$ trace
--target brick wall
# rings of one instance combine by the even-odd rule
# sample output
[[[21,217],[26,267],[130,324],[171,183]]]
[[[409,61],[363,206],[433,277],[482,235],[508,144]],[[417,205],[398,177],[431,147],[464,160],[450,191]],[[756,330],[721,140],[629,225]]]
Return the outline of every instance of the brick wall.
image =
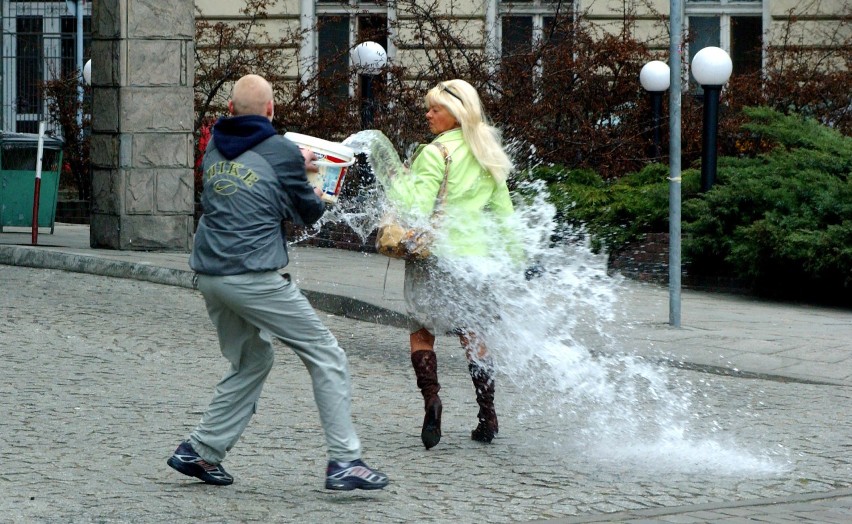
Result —
[[[651,234],[641,241],[631,244],[609,257],[609,269],[636,280],[661,283],[668,283],[668,234]],[[341,249],[362,252],[375,253],[375,231],[364,242],[344,224],[331,223],[324,226],[319,233],[310,232],[310,236],[298,242],[303,245]],[[305,228],[287,224],[287,238],[292,242],[309,234]]]
[[[647,234],[641,241],[631,243],[616,252],[611,253],[609,257],[609,269],[636,280],[642,281],[664,283],[668,282],[669,256],[669,235],[665,233]]]
[[[609,257],[609,269],[636,280],[661,283],[668,283],[668,234],[649,234],[642,241],[631,244]],[[375,232],[364,242],[344,224],[326,224],[319,233],[313,233],[307,238],[298,242],[303,245],[334,248],[362,252],[375,253]],[[287,238],[291,241],[304,237],[307,233],[305,228],[287,224]]]
[[[91,210],[90,201],[71,199],[57,200],[57,206],[55,222],[75,224],[90,224]]]
[[[641,241],[629,244],[617,252],[610,254],[608,265],[610,271],[617,272],[629,278],[640,281],[668,284],[669,258],[669,235],[664,233],[647,234]],[[720,275],[698,275],[690,272],[688,264],[684,263],[681,269],[681,283],[683,287],[711,291],[735,293],[748,293],[748,284],[732,276]]]
[[[299,242],[300,244],[320,247],[324,247],[371,253],[375,253],[375,232],[371,233],[365,242],[347,226],[341,223],[325,224],[318,234],[311,230],[309,237]],[[291,241],[304,237],[307,233],[305,228],[292,225],[288,223],[286,230],[288,240]]]

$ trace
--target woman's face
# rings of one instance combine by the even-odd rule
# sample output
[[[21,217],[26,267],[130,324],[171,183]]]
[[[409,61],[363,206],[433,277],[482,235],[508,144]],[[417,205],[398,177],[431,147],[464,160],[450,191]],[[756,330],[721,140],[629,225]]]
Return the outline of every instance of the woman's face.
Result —
[[[436,135],[459,126],[458,122],[455,119],[445,107],[439,104],[431,104],[425,116],[431,132]]]

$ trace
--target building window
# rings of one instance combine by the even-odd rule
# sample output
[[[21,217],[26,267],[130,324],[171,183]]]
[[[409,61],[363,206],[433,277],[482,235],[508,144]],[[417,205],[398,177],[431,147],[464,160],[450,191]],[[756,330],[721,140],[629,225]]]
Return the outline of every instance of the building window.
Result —
[[[314,29],[313,56],[316,57],[316,75],[319,82],[319,93],[318,100],[320,108],[332,107],[340,100],[354,95],[358,86],[349,84],[350,57],[349,52],[354,46],[363,41],[373,41],[378,43],[391,53],[388,47],[388,7],[384,3],[351,1],[318,1],[314,3],[316,22]],[[378,80],[374,87],[381,83],[382,78]]]
[[[734,70],[742,74],[759,72],[762,68],[762,42],[763,26],[761,17],[751,16],[733,16],[731,20],[730,51],[734,65]]]
[[[22,132],[37,132],[39,121],[47,119],[49,132],[61,134],[61,130],[51,125],[47,114],[48,106],[43,97],[41,87],[44,82],[71,75],[77,71],[76,43],[76,18],[71,15],[65,2],[16,0],[0,3],[2,15],[2,65],[0,107],[2,114],[0,121],[4,130]],[[91,2],[83,2],[83,57],[88,57],[91,38]]]
[[[39,87],[44,77],[44,54],[43,19],[39,16],[21,16],[16,19],[16,65],[15,72],[16,84],[15,111],[21,116],[32,114],[34,118],[18,119],[16,123],[16,132],[35,132],[38,127],[39,116],[43,113],[44,107]]]
[[[764,30],[765,4],[760,0],[686,0],[685,13],[687,17],[689,58],[690,64],[696,53],[705,47],[712,46],[720,47],[730,54],[733,65],[733,75],[760,72],[762,65],[762,37]]]
[[[502,17],[501,22],[501,56],[504,61],[511,61],[517,57],[529,54],[532,50],[534,27],[533,17],[529,16],[511,16],[507,15]]]
[[[551,0],[529,0],[523,1],[516,0],[509,2],[496,2],[501,20],[499,46],[502,55],[506,56],[506,51],[525,47],[531,50],[533,43],[547,40],[553,33],[552,29],[555,20],[567,17],[573,21],[576,13],[574,1],[570,2]]]
[[[61,18],[61,74],[66,77],[76,73],[77,69],[76,48],[76,33],[77,21],[75,17],[67,16]],[[83,16],[83,57],[90,57],[91,39],[92,28],[91,25],[91,16]]]
[[[317,20],[317,29],[318,51],[317,55],[319,90],[319,102],[321,107],[327,107],[336,101],[349,97],[348,74],[349,25],[349,18],[344,16],[320,16]]]
[[[566,20],[574,21],[576,14],[574,1],[536,0],[498,2],[492,0],[493,8],[499,17],[499,31],[492,43],[499,52],[501,67],[510,71],[517,67],[526,67],[525,71],[533,70],[533,79],[542,77],[543,68],[547,68],[546,53],[543,61],[535,61],[532,55],[533,50],[538,46],[550,42],[562,44],[568,33],[562,27]]]

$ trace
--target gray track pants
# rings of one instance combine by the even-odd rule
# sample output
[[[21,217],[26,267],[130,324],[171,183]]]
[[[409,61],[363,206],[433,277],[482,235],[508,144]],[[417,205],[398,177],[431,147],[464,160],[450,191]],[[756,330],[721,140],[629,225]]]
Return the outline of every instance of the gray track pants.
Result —
[[[320,320],[310,304],[289,277],[275,272],[266,272],[228,276],[198,275],[198,286],[204,297],[209,315],[218,333],[222,354],[232,365],[216,387],[213,398],[200,423],[190,435],[190,444],[203,459],[214,464],[221,462],[240,437],[256,409],[256,404],[275,358],[271,337],[278,338],[292,349],[303,362],[311,377],[315,399],[326,438],[330,460],[349,461],[360,458],[360,443],[351,421],[351,385],[346,356],[335,338]]]

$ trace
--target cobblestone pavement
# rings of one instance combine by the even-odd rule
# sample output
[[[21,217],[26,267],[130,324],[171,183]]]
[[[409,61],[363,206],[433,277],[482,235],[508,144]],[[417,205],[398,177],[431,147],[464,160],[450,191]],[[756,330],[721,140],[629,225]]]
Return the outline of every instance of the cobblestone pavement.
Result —
[[[512,522],[550,519],[688,522],[746,522],[757,514],[763,522],[800,521],[792,508],[780,515],[754,507],[766,499],[795,502],[841,490],[846,504],[808,504],[812,522],[848,522],[852,466],[850,462],[852,387],[727,377],[671,368],[663,370],[668,388],[691,399],[682,419],[660,423],[661,438],[649,443],[590,432],[588,422],[602,406],[582,405],[552,409],[537,403],[551,392],[532,391],[498,380],[497,399],[502,431],[491,447],[469,440],[477,409],[463,357],[451,338],[438,340],[445,434],[440,446],[425,452],[419,440],[422,404],[413,382],[404,330],[321,314],[349,354],[353,383],[353,412],[367,462],[389,474],[392,484],[382,492],[335,493],[322,489],[325,450],[307,374],[293,354],[282,346],[251,425],[224,464],[237,480],[230,488],[207,486],[169,470],[164,461],[197,421],[225,367],[199,292],[127,279],[0,265],[0,353],[7,377],[0,385],[0,522],[320,522],[343,518],[357,522]],[[665,509],[698,504],[691,512]]]

